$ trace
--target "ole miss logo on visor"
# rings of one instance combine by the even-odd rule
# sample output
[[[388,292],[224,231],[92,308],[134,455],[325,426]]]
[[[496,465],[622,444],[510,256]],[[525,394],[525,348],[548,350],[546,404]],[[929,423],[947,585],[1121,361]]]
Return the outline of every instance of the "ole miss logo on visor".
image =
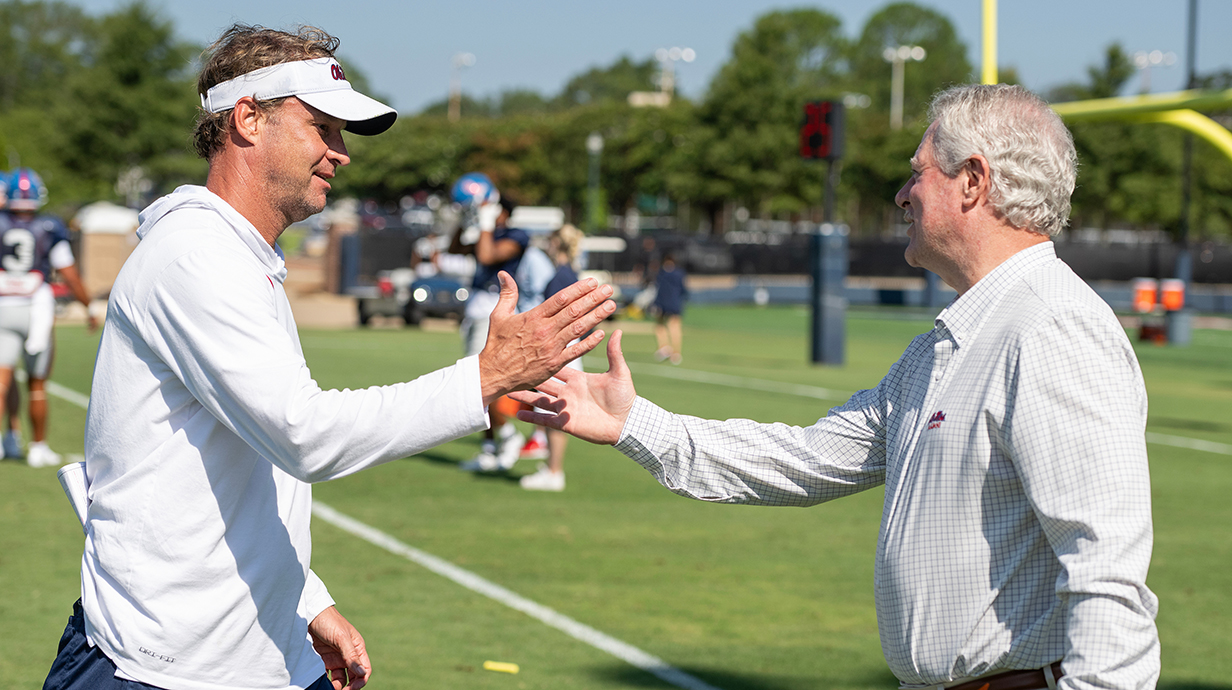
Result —
[[[938,428],[945,419],[945,414],[941,411],[937,411],[928,420],[928,428],[929,430]]]
[[[331,74],[334,80],[346,80],[345,74],[342,68],[337,64],[331,64]]]

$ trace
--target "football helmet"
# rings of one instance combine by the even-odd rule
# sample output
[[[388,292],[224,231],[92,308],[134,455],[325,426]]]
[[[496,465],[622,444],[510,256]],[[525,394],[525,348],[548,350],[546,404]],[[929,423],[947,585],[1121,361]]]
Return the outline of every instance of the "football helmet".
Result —
[[[43,183],[40,176],[32,169],[23,167],[15,169],[9,178],[7,196],[9,209],[15,211],[36,211],[46,203],[48,194],[47,188]]]
[[[500,194],[488,176],[482,173],[474,172],[462,175],[455,183],[451,192],[452,200],[466,209],[499,202]]]

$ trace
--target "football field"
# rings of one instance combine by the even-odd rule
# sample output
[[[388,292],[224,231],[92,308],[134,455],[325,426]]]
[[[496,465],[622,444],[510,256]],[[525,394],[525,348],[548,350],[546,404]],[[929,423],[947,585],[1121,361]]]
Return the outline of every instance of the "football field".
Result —
[[[315,488],[314,569],[367,641],[374,668],[371,688],[716,688],[724,690],[884,689],[898,687],[880,653],[873,602],[872,567],[882,496],[880,489],[808,509],[710,505],[678,497],[659,486],[644,470],[611,449],[573,440],[566,460],[567,490],[557,495],[523,491],[515,478],[536,468],[524,460],[508,475],[466,475],[455,467],[478,451],[477,436]],[[1164,666],[1160,687],[1171,690],[1232,690],[1232,405],[1232,332],[1198,330],[1189,349],[1137,345],[1151,400],[1149,431],[1156,539],[1149,584],[1159,597]],[[914,335],[931,328],[931,320],[891,311],[854,311],[848,322],[848,365],[834,369],[807,365],[808,311],[802,308],[695,307],[686,312],[684,362],[679,368],[653,362],[654,340],[643,325],[626,333],[624,348],[639,394],[677,413],[808,425],[852,392],[874,385]],[[79,589],[81,533],[52,471],[6,460],[0,466],[0,671],[7,687],[39,688]],[[308,363],[323,388],[353,388],[401,381],[452,363],[461,355],[457,334],[391,329],[300,332]],[[59,452],[81,454],[84,408],[98,338],[77,327],[58,328],[50,442]],[[483,670],[488,660],[519,664],[517,675]],[[585,360],[590,371],[605,367],[598,354]]]

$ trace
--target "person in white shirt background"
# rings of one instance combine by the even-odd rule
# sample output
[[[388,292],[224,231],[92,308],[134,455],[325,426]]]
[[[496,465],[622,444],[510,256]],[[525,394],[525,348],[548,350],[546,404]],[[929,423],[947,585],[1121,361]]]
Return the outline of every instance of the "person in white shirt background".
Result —
[[[960,690],[1154,688],[1160,667],[1156,596],[1145,585],[1152,547],[1150,487],[1145,438],[1147,395],[1134,351],[1110,308],[1055,255],[1051,238],[1067,224],[1078,163],[1071,135],[1045,102],[1019,86],[967,85],[941,92],[931,104],[930,124],[911,163],[912,175],[895,197],[909,224],[908,264],[934,271],[959,292],[928,332],[917,337],[874,389],[859,392],[808,429],[736,419],[719,422],[672,414],[637,396],[616,332],[608,343],[609,372],[591,375],[564,369],[551,381],[512,397],[550,412],[522,412],[519,417],[618,448],[675,493],[701,500],[742,504],[808,506],[884,484],[885,498],[876,554],[874,588],[883,653],[903,687]]]
[[[601,331],[570,346],[614,311],[609,288],[584,280],[527,313],[516,313],[517,289],[510,275],[500,274],[501,291],[482,352],[410,382],[358,390],[320,390],[308,370],[283,286],[287,268],[275,241],[288,225],[322,210],[336,170],[350,161],[341,131],[375,136],[392,126],[396,112],[352,89],[334,55],[338,39],[310,26],[293,33],[235,24],[205,53],[198,85],[203,107],[194,136],[195,149],[210,162],[206,186],[182,186],[143,211],[138,244],[114,283],[97,358],[85,431],[85,468],[88,485],[81,591],[44,688],[159,688],[171,690],[298,689],[361,688],[373,671],[361,634],[339,613],[311,564],[311,484],[344,476],[484,429],[488,404],[511,391],[531,388],[602,341]]]

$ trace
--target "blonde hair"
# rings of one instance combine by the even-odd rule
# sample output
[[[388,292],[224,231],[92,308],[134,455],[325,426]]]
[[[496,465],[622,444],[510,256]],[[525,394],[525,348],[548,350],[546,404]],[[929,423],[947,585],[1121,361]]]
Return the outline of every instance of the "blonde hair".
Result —
[[[553,233],[550,239],[556,243],[556,250],[563,253],[567,256],[570,263],[576,262],[583,234],[580,230],[571,224],[565,224]]]

